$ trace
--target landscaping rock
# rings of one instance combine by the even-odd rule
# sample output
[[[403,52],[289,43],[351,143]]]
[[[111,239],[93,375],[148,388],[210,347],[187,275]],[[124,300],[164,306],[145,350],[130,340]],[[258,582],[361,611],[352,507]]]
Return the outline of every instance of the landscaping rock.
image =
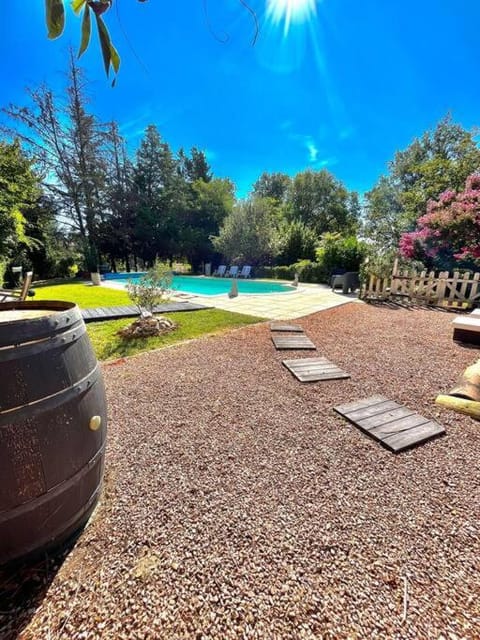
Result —
[[[124,338],[130,339],[133,338],[142,338],[158,336],[171,331],[175,329],[176,325],[172,321],[165,317],[149,315],[140,317],[128,326],[118,331],[118,335]]]

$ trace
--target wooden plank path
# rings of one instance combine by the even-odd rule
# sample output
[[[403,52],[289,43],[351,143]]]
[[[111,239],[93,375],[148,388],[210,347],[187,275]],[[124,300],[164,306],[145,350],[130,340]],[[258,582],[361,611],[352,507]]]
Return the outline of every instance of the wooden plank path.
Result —
[[[128,317],[134,317],[139,315],[138,307],[131,305],[124,305],[126,306],[105,307],[86,309],[80,310],[85,323],[96,321],[100,321]],[[207,306],[189,302],[172,302],[155,306],[154,313],[180,312],[187,311],[193,311],[212,308]]]
[[[446,432],[443,426],[381,395],[376,395],[368,398],[334,407],[334,410],[391,451],[397,453],[403,450],[419,444]]]
[[[297,334],[299,335],[276,336],[272,336],[272,340],[277,350],[284,350],[288,349],[297,350],[301,350],[310,349],[315,351],[316,347],[312,341],[304,334]]]
[[[303,333],[303,328],[298,325],[277,323],[275,324],[271,324],[269,329],[273,332],[290,332]]]
[[[313,382],[325,380],[329,380],[349,378],[351,376],[324,357],[319,358],[305,358],[285,360],[281,363],[301,382]]]

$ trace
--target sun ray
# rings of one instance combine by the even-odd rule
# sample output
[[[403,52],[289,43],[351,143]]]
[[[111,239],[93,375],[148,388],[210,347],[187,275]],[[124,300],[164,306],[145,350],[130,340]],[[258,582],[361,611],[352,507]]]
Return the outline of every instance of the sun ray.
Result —
[[[307,22],[316,16],[316,9],[318,0],[267,0],[267,6],[266,10],[267,16],[272,22],[277,24],[283,21],[284,25],[284,37],[288,34],[290,28],[293,23],[300,23]]]

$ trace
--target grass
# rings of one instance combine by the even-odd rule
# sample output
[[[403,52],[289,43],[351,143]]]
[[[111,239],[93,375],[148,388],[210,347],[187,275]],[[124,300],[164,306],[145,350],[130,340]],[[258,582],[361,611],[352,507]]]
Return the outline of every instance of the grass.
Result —
[[[149,338],[127,339],[122,338],[116,334],[122,328],[130,324],[135,319],[129,318],[87,324],[87,329],[97,357],[100,360],[115,359],[171,345],[204,335],[210,335],[261,321],[260,318],[216,309],[207,309],[198,311],[169,313],[163,314],[177,324],[177,328],[173,331],[162,336]]]
[[[56,300],[61,301],[74,302],[83,309],[90,308],[110,306],[128,305],[132,304],[128,295],[125,291],[95,286],[83,283],[74,283],[72,284],[61,284],[47,286],[33,287],[35,291],[35,296],[32,300]]]
[[[135,318],[126,318],[87,324],[87,330],[93,345],[98,360],[113,359],[128,356],[195,338],[258,322],[260,318],[214,309],[206,309],[197,311],[169,313],[164,315],[173,320],[178,326],[173,332],[157,337],[150,338],[126,339],[116,335],[119,330],[133,322]],[[100,307],[127,305],[132,305],[127,292],[83,283],[71,283],[35,287],[35,300],[54,300],[74,302],[82,309]]]

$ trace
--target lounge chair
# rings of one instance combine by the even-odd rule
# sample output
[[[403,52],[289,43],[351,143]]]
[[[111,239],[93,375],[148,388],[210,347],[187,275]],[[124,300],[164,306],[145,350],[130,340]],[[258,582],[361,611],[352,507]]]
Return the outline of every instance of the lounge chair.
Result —
[[[247,265],[244,265],[238,275],[238,277],[249,278],[251,275],[251,266]]]
[[[226,277],[230,277],[234,278],[238,276],[238,272],[239,268],[238,266],[232,265],[231,267],[230,265],[228,272],[226,273]]]
[[[227,269],[226,265],[221,265],[213,272],[213,276],[224,277]]]
[[[13,300],[24,301],[29,293],[29,289],[31,285],[33,276],[33,272],[29,270],[26,274],[23,281],[21,289],[14,289],[10,290],[6,289],[0,289],[0,302],[11,301]]]

